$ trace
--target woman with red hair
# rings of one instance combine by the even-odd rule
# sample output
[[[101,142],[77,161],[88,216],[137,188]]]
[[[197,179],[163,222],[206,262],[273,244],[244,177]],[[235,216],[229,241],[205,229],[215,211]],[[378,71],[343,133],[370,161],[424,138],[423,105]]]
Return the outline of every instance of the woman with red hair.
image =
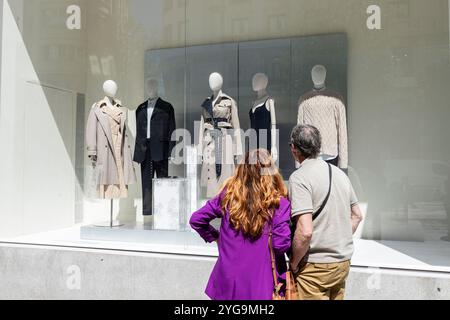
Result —
[[[219,250],[219,258],[210,277],[205,293],[213,300],[271,300],[274,289],[274,281],[268,235],[272,234],[272,246],[275,254],[276,274],[281,281],[286,271],[285,253],[289,250],[291,243],[291,234],[289,226],[291,210],[290,204],[287,198],[287,190],[283,180],[268,151],[261,149],[249,152],[246,156],[244,162],[237,167],[235,175],[226,181],[223,189],[217,197],[207,202],[205,206],[193,214],[190,223],[193,229],[197,231],[204,240],[209,243],[217,241]],[[209,223],[218,218],[222,219],[220,232]]]

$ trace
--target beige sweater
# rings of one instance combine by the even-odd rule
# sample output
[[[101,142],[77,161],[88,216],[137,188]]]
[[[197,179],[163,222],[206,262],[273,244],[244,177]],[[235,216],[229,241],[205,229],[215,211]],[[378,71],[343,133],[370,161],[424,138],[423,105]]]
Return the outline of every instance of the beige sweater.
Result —
[[[339,156],[339,167],[343,169],[348,168],[348,143],[347,132],[346,109],[343,103],[339,98],[321,95],[317,95],[300,102],[298,117],[298,124],[303,124],[312,125],[318,128],[322,136],[322,154],[325,154],[333,156]]]

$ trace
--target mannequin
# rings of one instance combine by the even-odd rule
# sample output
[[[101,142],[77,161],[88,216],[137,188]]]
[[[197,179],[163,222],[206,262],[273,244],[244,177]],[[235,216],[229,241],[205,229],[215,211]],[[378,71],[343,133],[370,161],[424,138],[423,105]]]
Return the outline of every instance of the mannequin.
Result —
[[[346,109],[344,101],[341,95],[326,88],[327,68],[322,65],[317,65],[312,68],[311,75],[312,81],[314,86],[312,91],[308,92],[300,98],[299,103],[298,124],[307,124],[315,126],[319,129],[322,134],[322,149],[321,158],[330,163],[343,169],[347,169],[348,165],[347,125],[346,116]]]
[[[132,162],[130,146],[128,140],[126,121],[128,110],[122,106],[120,101],[115,98],[119,87],[113,80],[109,80],[104,83],[103,88],[105,98],[94,104],[89,115],[86,133],[86,138],[88,151],[88,155],[92,162],[100,171],[100,183],[99,188],[100,198],[105,199],[115,199],[126,198],[128,195],[128,185],[135,183],[136,181],[135,171]]]
[[[210,75],[209,80],[209,85],[212,92],[212,96],[206,99],[202,105],[202,112],[200,126],[200,139],[198,149],[199,154],[202,158],[201,185],[207,189],[207,197],[214,197],[218,192],[220,187],[226,179],[233,175],[235,168],[235,157],[242,156],[242,150],[240,130],[240,125],[237,104],[234,99],[222,92],[223,82],[223,76],[216,72]]]
[[[107,80],[103,85],[103,90],[106,97],[109,102],[110,106],[115,104],[114,100],[118,91],[118,86],[116,82],[112,80]],[[95,167],[97,160],[97,155],[88,156]]]
[[[258,140],[258,149],[260,146],[260,134],[259,130],[266,130],[268,135],[267,138],[267,145],[261,147],[264,147],[271,151],[274,161],[278,161],[278,151],[276,146],[277,138],[275,103],[274,99],[267,94],[267,88],[269,81],[268,76],[262,73],[258,73],[253,77],[252,84],[253,89],[257,94],[257,98],[254,102],[253,107],[250,111],[251,129],[257,130]]]
[[[139,106],[136,111],[136,123],[137,131],[134,161],[141,165],[142,188],[143,200],[143,216],[149,216],[153,214],[152,200],[153,196],[152,186],[155,175],[159,178],[168,178],[169,160],[174,144],[171,137],[176,128],[175,115],[173,106],[159,97],[159,80],[150,77],[146,82],[146,91],[148,99]]]

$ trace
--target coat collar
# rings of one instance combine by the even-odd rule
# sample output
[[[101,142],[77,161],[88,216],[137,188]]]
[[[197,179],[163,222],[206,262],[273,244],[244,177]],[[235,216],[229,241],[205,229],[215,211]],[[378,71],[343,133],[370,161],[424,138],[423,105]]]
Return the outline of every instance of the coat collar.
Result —
[[[213,109],[214,94],[212,96],[207,98],[202,104],[201,107],[207,111],[210,116],[214,118]],[[222,100],[232,100],[232,98],[222,92],[221,92],[218,97],[215,103],[215,105],[219,104]]]
[[[148,99],[140,105],[139,106],[136,110],[137,112],[139,111],[146,110],[148,106],[149,101]],[[155,108],[154,112],[161,108],[164,101],[163,99],[159,97],[156,102],[155,104]]]
[[[152,119],[158,113],[163,111],[163,104],[164,100],[163,99],[159,97],[156,102],[154,108],[152,115]],[[137,109],[136,112],[139,114],[145,115],[145,119],[147,119],[147,112],[142,113],[142,111],[147,111],[149,101],[148,99],[140,105]]]
[[[114,99],[114,108],[110,108],[107,112],[106,107],[107,109],[110,104],[109,97],[104,97],[99,103],[99,107],[104,114],[106,114],[112,112],[112,115],[117,116],[121,116],[121,130],[123,133],[127,117],[127,111],[125,107],[123,107],[121,101],[117,99]]]
[[[157,97],[155,103],[155,108],[160,102],[161,98],[159,97]],[[145,106],[149,106],[148,105],[151,99],[147,99],[146,103],[145,101]]]
[[[114,148],[112,137],[111,126],[107,116],[108,111],[104,108],[108,108],[109,102],[109,98],[105,97],[97,103],[95,113],[109,143],[110,148]],[[116,112],[117,115],[121,115],[121,130],[122,134],[125,134],[124,130],[127,117],[127,113],[125,108],[121,104],[120,100],[115,100],[115,104],[116,110],[111,109],[112,112]],[[114,158],[115,156],[113,151]]]
[[[213,105],[212,105],[214,97],[212,96],[211,96],[204,101],[201,106],[212,118],[213,116]]]
[[[105,104],[108,105],[110,102],[110,98],[105,96],[103,99],[98,102],[99,107],[102,107],[104,103]],[[121,102],[117,99],[112,100],[114,101],[114,105],[119,107],[123,107],[121,105]]]

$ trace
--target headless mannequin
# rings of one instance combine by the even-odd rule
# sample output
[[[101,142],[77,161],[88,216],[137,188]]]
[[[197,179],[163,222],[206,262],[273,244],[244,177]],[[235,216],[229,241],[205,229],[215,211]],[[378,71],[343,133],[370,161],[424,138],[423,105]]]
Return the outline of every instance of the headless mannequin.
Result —
[[[257,73],[253,78],[252,83],[253,91],[257,92],[257,99],[253,105],[252,111],[254,114],[256,110],[261,107],[266,107],[270,113],[271,119],[271,139],[272,143],[271,150],[271,154],[275,163],[278,159],[278,150],[276,146],[277,136],[275,104],[275,100],[271,98],[267,92],[267,89],[269,81],[268,76],[262,73]]]

